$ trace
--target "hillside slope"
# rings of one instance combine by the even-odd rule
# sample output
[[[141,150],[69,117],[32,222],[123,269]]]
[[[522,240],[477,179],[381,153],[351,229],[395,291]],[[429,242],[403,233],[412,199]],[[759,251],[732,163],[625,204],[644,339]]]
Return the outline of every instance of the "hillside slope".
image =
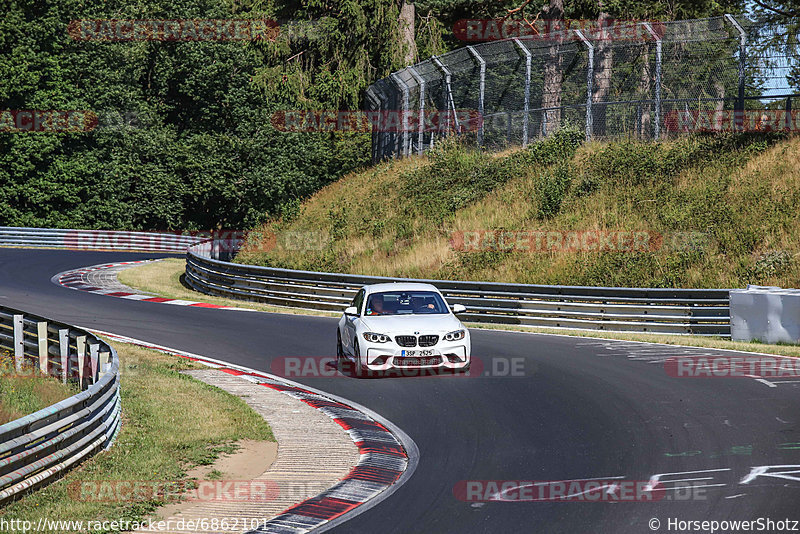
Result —
[[[800,139],[776,134],[737,134],[691,137],[651,144],[628,141],[582,145],[580,132],[564,131],[526,149],[487,155],[448,141],[427,156],[387,162],[345,177],[318,192],[292,212],[255,230],[236,261],[282,267],[382,275],[554,284],[661,287],[740,287],[749,283],[799,287],[800,276]]]

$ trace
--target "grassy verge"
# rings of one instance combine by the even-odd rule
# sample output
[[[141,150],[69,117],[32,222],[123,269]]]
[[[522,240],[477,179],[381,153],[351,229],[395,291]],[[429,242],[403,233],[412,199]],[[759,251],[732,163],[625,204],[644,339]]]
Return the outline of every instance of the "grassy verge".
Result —
[[[121,396],[123,408],[123,424],[115,444],[110,450],[101,453],[72,470],[61,480],[8,505],[0,511],[0,519],[18,519],[36,522],[41,518],[53,520],[138,520],[148,515],[164,504],[162,500],[91,502],[78,498],[80,483],[86,481],[188,481],[187,470],[199,465],[210,465],[220,454],[236,451],[238,440],[247,439],[275,441],[271,430],[266,422],[239,398],[180,373],[182,369],[204,368],[192,362],[126,344],[114,343],[121,360]],[[96,532],[119,532],[114,529]]]
[[[796,224],[800,203],[800,167],[791,163],[800,159],[800,138],[774,134],[700,135],[654,143],[627,141],[581,144],[580,135],[566,131],[525,148],[496,155],[482,153],[449,141],[442,143],[428,155],[387,162],[344,177],[303,202],[297,210],[254,230],[237,260],[243,263],[312,270],[407,277],[597,286],[727,288],[753,284],[800,288],[800,225]],[[508,231],[507,246],[522,232],[561,234],[586,231],[647,232],[653,245],[635,252],[581,250],[564,242],[543,246],[520,239],[537,251],[511,250],[485,237],[474,250],[459,250],[459,232]]]
[[[688,336],[636,333],[597,332],[535,327],[527,327],[511,325],[494,325],[470,323],[470,328],[554,334],[581,337],[614,339],[735,350],[746,352],[758,352],[788,356],[800,357],[800,346],[790,345],[772,345],[755,342],[737,342],[715,337]],[[155,293],[168,298],[195,299],[235,306],[245,305],[262,311],[311,315],[340,315],[307,310],[261,306],[231,299],[215,299],[185,288],[178,280],[184,269],[184,259],[168,259],[163,261],[130,268],[121,272],[118,278],[125,284],[135,288]]]
[[[121,271],[117,277],[120,282],[133,288],[165,298],[199,301],[214,304],[246,308],[262,311],[291,314],[310,314],[324,316],[338,316],[338,314],[321,311],[317,312],[269,305],[212,296],[197,292],[185,286],[181,281],[185,271],[185,260],[180,258],[167,258],[162,260],[137,266]]]
[[[23,369],[21,373],[16,372],[12,354],[0,350],[0,425],[38,411],[78,393],[78,389],[70,384],[63,384],[57,379],[41,375],[37,370],[32,367]]]

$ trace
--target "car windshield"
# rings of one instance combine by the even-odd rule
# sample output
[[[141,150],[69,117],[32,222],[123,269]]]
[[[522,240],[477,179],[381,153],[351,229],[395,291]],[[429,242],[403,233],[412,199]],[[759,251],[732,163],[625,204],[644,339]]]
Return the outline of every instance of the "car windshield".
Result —
[[[394,291],[370,294],[364,314],[369,316],[388,315],[434,314],[444,314],[449,313],[449,309],[440,295],[432,291]]]

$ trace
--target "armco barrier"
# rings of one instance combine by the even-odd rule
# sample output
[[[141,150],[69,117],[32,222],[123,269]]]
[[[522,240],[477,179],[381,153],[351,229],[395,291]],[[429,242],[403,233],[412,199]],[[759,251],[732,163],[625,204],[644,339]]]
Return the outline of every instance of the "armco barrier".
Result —
[[[147,251],[170,253],[184,253],[188,247],[204,238],[198,236],[160,233],[120,231],[65,229],[55,229],[12,227],[0,227],[0,245],[14,247],[59,248],[86,250]]]
[[[185,281],[194,289],[208,294],[277,305],[338,312],[348,306],[359,287],[365,284],[399,281],[431,282],[442,291],[450,304],[464,304],[468,311],[460,316],[470,322],[614,331],[730,336],[729,309],[729,290],[621,288],[535,285],[437,280],[420,280],[292,270],[235,264],[210,258],[211,243],[203,242],[188,248]]]
[[[93,454],[110,446],[120,426],[119,363],[115,349],[92,334],[72,326],[9,308],[0,307],[0,348],[11,352],[17,372],[42,373],[58,378],[64,382],[73,381],[81,386],[82,392],[34,413],[0,426],[0,502],[7,501],[25,491],[48,483],[62,475],[67,469]]]

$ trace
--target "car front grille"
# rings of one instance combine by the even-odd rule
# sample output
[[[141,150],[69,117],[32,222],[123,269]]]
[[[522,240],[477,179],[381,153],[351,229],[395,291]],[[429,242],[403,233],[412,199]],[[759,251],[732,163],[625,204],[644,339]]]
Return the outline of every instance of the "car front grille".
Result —
[[[439,339],[439,335],[420,335],[419,338],[419,347],[430,347],[436,345]]]
[[[410,335],[400,335],[395,337],[395,340],[398,345],[404,347],[415,347],[417,343],[417,339],[416,336]]]

